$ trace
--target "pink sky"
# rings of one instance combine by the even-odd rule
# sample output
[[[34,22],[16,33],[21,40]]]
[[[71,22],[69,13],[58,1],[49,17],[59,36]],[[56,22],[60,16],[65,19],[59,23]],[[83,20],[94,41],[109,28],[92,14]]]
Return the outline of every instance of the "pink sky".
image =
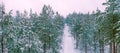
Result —
[[[88,11],[91,12],[97,9],[97,6],[100,10],[104,11],[105,7],[106,6],[102,6],[102,3],[106,1],[106,0],[0,0],[0,2],[3,1],[5,3],[5,7],[7,12],[12,9],[14,10],[14,12],[17,10],[23,11],[25,8],[28,12],[30,9],[30,8],[34,10],[32,11],[35,11],[39,13],[40,13],[42,8],[44,4],[49,5],[53,8],[54,11],[58,11],[61,15],[65,16],[69,14],[70,13],[74,12],[78,12],[87,13]]]

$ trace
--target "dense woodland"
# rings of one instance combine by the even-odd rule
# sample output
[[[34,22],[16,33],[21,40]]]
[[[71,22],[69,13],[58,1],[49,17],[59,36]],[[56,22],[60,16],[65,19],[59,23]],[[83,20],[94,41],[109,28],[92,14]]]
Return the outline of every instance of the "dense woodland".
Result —
[[[74,47],[83,53],[106,53],[106,51],[110,53],[120,53],[120,0],[109,0],[107,1],[108,2],[101,4],[106,6],[106,8],[104,12],[101,12],[98,8],[97,10],[92,12],[93,13],[85,13],[87,14],[72,12],[74,13],[70,14],[65,18],[57,12],[54,12],[52,8],[48,5],[49,6],[44,5],[40,14],[34,13],[33,13],[31,8],[30,13],[26,12],[28,11],[24,11],[24,13],[19,12],[21,11],[16,11],[16,15],[13,15],[13,13],[11,9],[8,13],[5,12],[5,8],[3,4],[0,5],[0,53],[60,53],[60,51],[62,48],[62,44],[64,25],[67,24],[70,28],[70,32],[72,35],[72,36],[76,42],[75,45],[77,47]]]

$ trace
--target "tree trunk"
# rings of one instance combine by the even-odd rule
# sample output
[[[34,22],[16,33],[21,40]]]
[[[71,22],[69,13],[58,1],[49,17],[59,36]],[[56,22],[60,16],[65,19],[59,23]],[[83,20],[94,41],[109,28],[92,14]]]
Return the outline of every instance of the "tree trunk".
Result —
[[[79,49],[79,42],[80,38],[78,34],[75,34],[76,44],[76,49]]]
[[[28,53],[30,53],[30,48],[28,46]]]
[[[79,41],[77,36],[76,38],[76,46],[77,50],[79,46]]]
[[[43,49],[43,53],[46,53],[46,37],[44,40]]]
[[[117,47],[114,41],[113,43],[113,53],[117,53]]]
[[[87,53],[87,44],[85,42],[85,53]]]
[[[44,43],[43,47],[44,45],[44,53],[46,53],[46,43]]]
[[[112,53],[113,49],[112,51],[112,43],[110,43],[110,53]]]
[[[102,53],[104,53],[104,42],[102,40],[102,47],[101,45],[102,48],[101,49]]]
[[[100,49],[100,53],[104,53],[104,42],[101,40],[99,40],[99,45],[100,43],[99,47]]]
[[[112,40],[113,46],[112,44],[113,52],[113,53],[117,53],[117,51],[115,39],[115,29],[112,30],[112,34],[113,42]]]
[[[96,51],[97,49],[96,44],[97,46],[96,42],[97,44],[96,39],[96,35],[94,35],[94,53],[98,53]]]
[[[2,35],[1,46],[2,48],[1,49],[2,51],[0,52],[4,53],[4,46],[3,39],[4,37]]]
[[[116,53],[118,53],[118,46],[116,44],[115,48],[116,46],[116,51],[115,49]]]
[[[29,37],[29,44],[28,49],[28,53],[30,53],[30,35]]]
[[[96,51],[97,49],[95,43],[94,45],[94,53],[98,53]]]
[[[51,39],[49,35],[49,50],[51,47],[51,41],[50,43]]]
[[[102,53],[102,49],[101,44],[102,46],[101,41],[100,39],[99,41],[99,45],[100,53]]]

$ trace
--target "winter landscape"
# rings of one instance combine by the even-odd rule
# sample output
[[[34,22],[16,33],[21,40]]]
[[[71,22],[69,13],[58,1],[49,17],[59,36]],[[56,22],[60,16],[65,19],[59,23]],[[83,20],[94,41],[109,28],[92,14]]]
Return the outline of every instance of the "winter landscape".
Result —
[[[0,53],[120,53],[120,0],[0,0]]]

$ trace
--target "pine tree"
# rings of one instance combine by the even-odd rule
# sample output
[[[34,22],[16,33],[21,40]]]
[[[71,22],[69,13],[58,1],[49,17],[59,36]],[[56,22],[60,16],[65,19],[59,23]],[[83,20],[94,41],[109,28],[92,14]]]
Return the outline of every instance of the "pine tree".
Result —
[[[115,34],[118,34],[119,32],[119,30],[116,30],[120,27],[116,25],[120,25],[118,23],[120,19],[119,18],[119,1],[117,0],[109,0],[105,3],[103,4],[106,5],[107,5],[106,10],[106,17],[108,22],[107,22],[109,26],[109,31],[110,29],[109,33],[110,33],[109,37],[111,41],[110,44],[110,52],[113,53],[117,53],[117,42],[115,40],[117,39],[115,38],[119,36]],[[116,28],[116,26],[117,26],[117,27]]]

